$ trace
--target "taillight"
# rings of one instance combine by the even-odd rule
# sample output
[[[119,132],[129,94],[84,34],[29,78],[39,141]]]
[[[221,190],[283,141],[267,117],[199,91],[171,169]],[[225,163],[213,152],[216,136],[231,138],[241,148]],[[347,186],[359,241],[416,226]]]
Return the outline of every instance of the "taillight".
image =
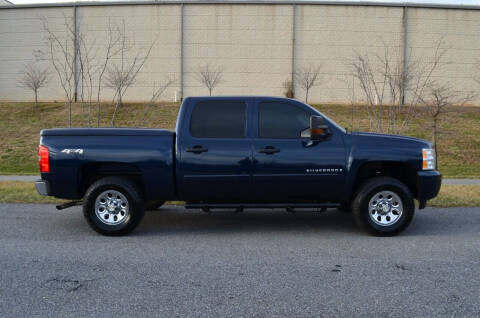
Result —
[[[49,152],[48,148],[42,145],[39,145],[38,151],[39,161],[39,168],[41,173],[48,173],[50,172],[49,157]]]

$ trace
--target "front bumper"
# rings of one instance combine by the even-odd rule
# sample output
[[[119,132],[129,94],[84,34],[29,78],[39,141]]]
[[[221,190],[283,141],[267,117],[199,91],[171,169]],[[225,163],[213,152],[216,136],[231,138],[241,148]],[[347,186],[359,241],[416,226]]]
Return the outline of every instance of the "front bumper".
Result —
[[[429,200],[437,196],[440,190],[442,177],[439,171],[433,170],[427,171],[417,171],[417,198],[420,202]]]
[[[46,196],[50,196],[51,194],[50,187],[48,181],[42,180],[38,180],[36,181],[35,182],[35,186],[37,191],[39,195]]]

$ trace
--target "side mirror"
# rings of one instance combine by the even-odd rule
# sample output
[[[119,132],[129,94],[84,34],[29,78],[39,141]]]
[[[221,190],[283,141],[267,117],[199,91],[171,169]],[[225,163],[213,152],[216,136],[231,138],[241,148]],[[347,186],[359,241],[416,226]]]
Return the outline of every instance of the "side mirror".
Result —
[[[331,133],[328,127],[324,122],[323,117],[319,116],[311,116],[310,119],[310,136],[311,140],[314,140],[319,141],[327,139],[331,134]]]

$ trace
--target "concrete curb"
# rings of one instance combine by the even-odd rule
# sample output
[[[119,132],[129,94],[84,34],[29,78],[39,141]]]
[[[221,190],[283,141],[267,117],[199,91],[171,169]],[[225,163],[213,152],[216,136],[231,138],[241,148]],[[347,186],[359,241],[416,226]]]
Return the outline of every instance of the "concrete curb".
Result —
[[[41,178],[39,177],[41,176],[33,175],[27,175],[23,176],[17,175],[0,175],[0,181],[27,181],[25,182],[35,181]]]

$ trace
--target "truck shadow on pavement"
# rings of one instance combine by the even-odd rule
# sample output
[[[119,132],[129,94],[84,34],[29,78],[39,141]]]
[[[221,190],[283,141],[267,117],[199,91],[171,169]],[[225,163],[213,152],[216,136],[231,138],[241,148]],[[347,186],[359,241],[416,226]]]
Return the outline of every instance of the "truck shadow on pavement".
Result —
[[[330,236],[341,237],[346,235],[361,236],[370,236],[357,227],[351,214],[339,212],[334,209],[330,209],[323,213],[315,212],[301,212],[294,214],[288,213],[283,210],[247,210],[243,213],[219,212],[208,214],[195,210],[186,210],[181,207],[174,207],[168,206],[156,211],[147,211],[145,216],[140,225],[129,235],[135,237],[172,235],[189,233],[196,234],[215,234],[224,235],[244,233],[279,233],[326,234]],[[429,208],[425,210],[417,211],[412,223],[400,236],[404,237],[423,236],[477,236],[480,223],[480,208]],[[66,214],[48,221],[48,226],[53,227],[58,232],[64,232],[74,236],[90,233],[93,237],[98,235],[88,227],[80,212],[71,214]],[[466,218],[470,222],[465,222]]]
[[[208,233],[226,234],[231,233],[278,232],[327,233],[336,235],[340,234],[367,235],[357,227],[351,214],[339,212],[335,209],[330,209],[323,213],[313,212],[288,213],[283,210],[249,210],[245,212],[236,214],[231,212],[216,212],[208,214],[194,210],[172,209],[168,207],[155,211],[148,211],[142,222],[133,235],[170,234],[189,232],[197,234]],[[427,208],[427,210],[417,211],[412,224],[399,236],[460,235],[478,234],[478,224],[480,224],[480,213],[476,213],[474,209],[435,209],[431,210]],[[463,222],[457,215],[462,214],[464,218],[468,214],[475,219],[470,222]]]
[[[308,212],[288,213],[283,210],[248,210],[241,213],[223,212],[214,212],[210,214],[204,213],[197,210],[189,211],[183,210],[177,210],[173,211],[166,208],[155,211],[147,211],[145,217],[133,235],[148,235],[156,233],[168,234],[172,234],[184,232],[228,234],[228,233],[279,232],[295,231],[302,232],[334,232],[341,233],[346,232],[350,233],[357,232],[361,232],[357,228],[351,215],[346,213],[340,213],[333,209],[322,213],[318,212]]]

